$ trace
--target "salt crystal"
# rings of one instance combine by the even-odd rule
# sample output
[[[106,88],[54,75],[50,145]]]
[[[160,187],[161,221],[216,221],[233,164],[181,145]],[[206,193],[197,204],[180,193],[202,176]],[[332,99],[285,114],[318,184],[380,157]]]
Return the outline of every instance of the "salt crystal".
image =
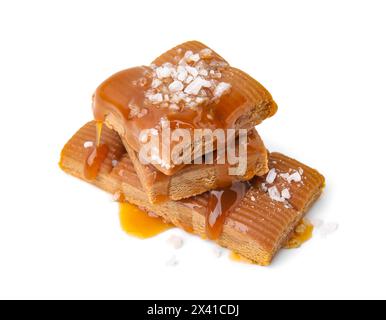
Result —
[[[286,199],[290,199],[291,197],[291,195],[288,188],[286,188],[282,190],[281,193],[282,198]]]
[[[171,69],[169,67],[165,66],[161,66],[156,69],[156,73],[158,78],[161,79],[170,77],[171,73]]]
[[[198,54],[191,54],[193,55],[189,56],[188,60],[190,61],[197,62],[200,60],[200,55]]]
[[[217,97],[221,97],[223,94],[227,92],[231,89],[231,85],[229,83],[221,82],[220,82],[217,86],[214,92],[214,96]]]
[[[198,77],[190,83],[185,89],[184,92],[188,94],[197,95],[200,91],[204,84],[206,84],[207,81],[200,77]]]
[[[198,70],[195,68],[190,66],[186,66],[186,68],[187,72],[193,76],[193,78],[196,78],[198,75]]]
[[[176,257],[177,256],[173,256],[166,262],[166,266],[171,267],[177,266],[179,262],[178,261]]]
[[[284,202],[284,200],[281,196],[276,186],[274,186],[269,188],[268,189],[268,193],[271,199],[279,202]]]
[[[152,83],[152,88],[155,89],[159,87],[162,83],[162,81],[158,79],[154,79]]]
[[[87,141],[85,142],[84,143],[84,148],[87,148],[85,149],[93,147],[94,143],[91,141]]]
[[[184,87],[184,86],[181,81],[177,81],[179,80],[172,82],[169,86],[169,90],[174,93],[175,92],[182,91]]]
[[[338,228],[340,226],[336,223],[326,223],[324,224],[323,224],[319,231],[322,236],[322,237],[326,237],[331,234],[335,232]]]
[[[219,258],[223,255],[224,251],[221,247],[216,246],[213,248],[213,252],[216,257]]]
[[[172,235],[167,241],[167,243],[173,247],[175,249],[179,249],[183,246],[184,242],[182,238],[178,236],[174,235]]]
[[[208,76],[208,71],[204,69],[200,69],[202,70],[199,70],[199,75],[204,76],[204,77]]]
[[[177,70],[177,79],[180,81],[185,81],[186,77],[187,79],[188,73],[185,67],[181,66],[179,66]]]
[[[290,180],[289,182],[293,181],[298,182],[300,182],[302,180],[301,176],[298,171],[296,171],[290,175],[289,180]]]
[[[184,82],[188,84],[192,82],[194,78],[192,77],[194,76],[189,75],[185,80]]]
[[[155,94],[151,95],[148,97],[151,102],[154,103],[159,103],[163,101],[163,95],[160,93]]]
[[[268,184],[272,184],[275,180],[277,175],[276,170],[277,169],[273,168],[268,172],[266,179],[266,181]]]
[[[211,57],[213,52],[208,48],[204,48],[206,49],[202,49],[199,53],[201,58],[206,59]]]
[[[189,50],[187,51],[186,52],[184,56],[184,59],[189,59],[193,54],[193,52]]]
[[[116,160],[112,160],[112,166],[115,167],[118,165],[118,161]]]

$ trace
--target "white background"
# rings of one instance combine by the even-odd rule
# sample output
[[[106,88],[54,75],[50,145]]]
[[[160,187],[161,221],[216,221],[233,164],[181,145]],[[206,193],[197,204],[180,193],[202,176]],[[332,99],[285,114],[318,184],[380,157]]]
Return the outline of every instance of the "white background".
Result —
[[[0,1],[0,108],[1,112],[0,205],[0,298],[220,298],[238,299],[299,298],[386,298],[385,255],[386,211],[385,143],[386,73],[386,7],[384,1],[135,1]],[[128,237],[120,230],[117,205],[110,196],[61,172],[57,165],[61,148],[70,136],[91,117],[91,95],[98,84],[114,72],[132,66],[147,64],[160,53],[180,43],[192,39],[200,40],[216,50],[232,64],[248,72],[268,88],[279,105],[278,113],[258,128],[269,150],[281,151],[319,169],[327,178],[327,187],[321,200],[312,210],[311,215],[326,221],[339,223],[339,230],[325,239],[318,234],[300,250],[281,252],[271,267],[266,268],[231,262],[225,254],[219,259],[214,256],[212,244],[173,230],[154,239],[143,241]],[[175,252],[165,241],[174,233],[185,238],[185,247]],[[168,268],[165,264],[175,254],[179,265]]]

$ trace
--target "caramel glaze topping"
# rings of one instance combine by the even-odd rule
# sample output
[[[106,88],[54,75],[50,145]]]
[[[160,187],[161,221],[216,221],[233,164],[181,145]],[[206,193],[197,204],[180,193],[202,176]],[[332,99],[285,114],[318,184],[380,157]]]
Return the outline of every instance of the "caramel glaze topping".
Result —
[[[248,75],[241,71],[228,65],[222,57],[201,43],[194,40],[175,47],[154,60],[151,66],[143,66],[124,70],[115,74],[102,83],[96,90],[93,101],[94,120],[105,122],[119,133],[123,141],[138,153],[142,145],[139,138],[142,130],[155,129],[159,132],[161,119],[168,120],[172,130],[177,128],[192,129],[219,129],[240,128],[251,129],[255,125],[274,114],[277,108],[271,96],[264,87]],[[167,175],[173,175],[184,166],[161,163],[154,166]],[[180,142],[171,140],[171,148]],[[160,147],[163,137],[159,136]],[[185,97],[180,99],[180,94]]]
[[[96,91],[93,104],[94,118],[98,121],[104,121],[107,115],[111,115],[120,119],[123,124],[123,137],[126,141],[134,150],[138,152],[140,148],[139,136],[142,130],[157,128],[160,123],[160,119],[168,119],[172,129],[180,128],[189,129],[206,128],[214,130],[218,128],[233,128],[237,119],[241,117],[245,113],[248,106],[242,107],[247,100],[236,91],[232,89],[229,94],[222,97],[215,103],[207,105],[203,105],[193,109],[187,108],[174,112],[168,108],[164,108],[150,104],[146,101],[145,92],[150,89],[152,81],[152,70],[147,67],[136,67],[119,72],[108,79],[99,86]],[[232,82],[231,71],[223,73],[223,81]],[[133,106],[139,110],[146,110],[146,112],[140,115],[133,116],[132,111]]]

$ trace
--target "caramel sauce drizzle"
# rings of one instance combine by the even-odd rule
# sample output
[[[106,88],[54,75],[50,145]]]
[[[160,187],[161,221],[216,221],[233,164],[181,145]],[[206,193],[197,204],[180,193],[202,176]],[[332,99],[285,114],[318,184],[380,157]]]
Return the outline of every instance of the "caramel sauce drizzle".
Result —
[[[142,239],[150,238],[170,229],[174,227],[169,224],[164,222],[160,217],[153,217],[144,211],[143,211],[136,206],[129,203],[119,203],[119,214],[121,226],[124,231],[128,234],[136,237]]]
[[[84,166],[84,175],[86,179],[91,181],[96,179],[99,173],[101,166],[108,155],[109,149],[107,145],[101,143],[102,131],[103,126],[103,122],[97,120],[96,127],[96,134],[95,145],[89,148],[89,150]]]
[[[218,239],[221,235],[226,218],[230,211],[237,207],[247,192],[249,188],[249,184],[245,182],[234,182],[231,186],[218,190],[213,190],[209,192],[209,200],[206,215],[206,233],[209,239],[214,240]]]

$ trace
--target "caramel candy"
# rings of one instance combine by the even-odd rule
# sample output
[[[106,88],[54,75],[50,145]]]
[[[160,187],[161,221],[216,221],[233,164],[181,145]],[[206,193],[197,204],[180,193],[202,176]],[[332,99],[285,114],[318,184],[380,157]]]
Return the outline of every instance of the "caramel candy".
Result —
[[[214,239],[217,243],[261,265],[266,265],[270,264],[277,251],[286,244],[288,239],[311,205],[320,195],[324,186],[324,178],[315,170],[297,161],[279,153],[270,153],[269,162],[270,171],[267,176],[254,179],[250,182],[240,182],[222,190],[217,190],[187,199],[179,201],[168,201],[157,205],[150,203],[129,157],[125,152],[118,134],[109,130],[103,130],[101,141],[109,147],[109,153],[102,164],[98,176],[91,183],[100,188],[113,194],[119,192],[123,195],[125,201],[129,202],[158,215],[176,226],[203,237],[208,237],[208,225],[212,230],[211,236],[218,234]],[[63,149],[60,164],[64,171],[85,181],[84,164],[88,156],[88,151],[85,145],[95,134],[91,124],[80,129],[70,140]],[[223,204],[226,208],[226,212],[217,211]],[[223,220],[219,226],[218,220]]]
[[[109,78],[100,85],[95,92],[93,105],[95,120],[104,121],[106,125],[118,132],[125,144],[138,153],[141,147],[140,134],[142,130],[151,129],[159,130],[162,121],[168,120],[172,129],[180,128],[192,130],[204,128],[209,129],[251,129],[256,125],[276,112],[277,107],[268,91],[258,82],[242,71],[229,66],[227,62],[215,52],[199,42],[193,41],[183,44],[167,52],[155,60],[151,66],[136,67],[119,72]],[[183,165],[160,162],[153,165],[165,175],[172,175],[182,169]],[[192,143],[190,147],[189,158],[196,151],[204,150],[206,143],[192,134]]]
[[[205,164],[203,159],[202,164],[189,164],[172,176],[168,176],[157,170],[151,165],[145,165],[141,163],[136,152],[126,145],[128,153],[144,189],[148,196],[151,203],[157,203],[167,200],[179,200],[198,195],[210,190],[228,186],[237,181],[246,181],[251,179],[255,176],[262,176],[268,172],[268,153],[263,143],[256,130],[254,129],[249,132],[248,139],[246,172],[242,175],[230,175],[228,171],[230,167],[229,163],[225,157],[225,164],[220,164],[216,162],[217,153],[214,151],[213,160],[213,164]],[[238,150],[238,143],[235,148]]]

